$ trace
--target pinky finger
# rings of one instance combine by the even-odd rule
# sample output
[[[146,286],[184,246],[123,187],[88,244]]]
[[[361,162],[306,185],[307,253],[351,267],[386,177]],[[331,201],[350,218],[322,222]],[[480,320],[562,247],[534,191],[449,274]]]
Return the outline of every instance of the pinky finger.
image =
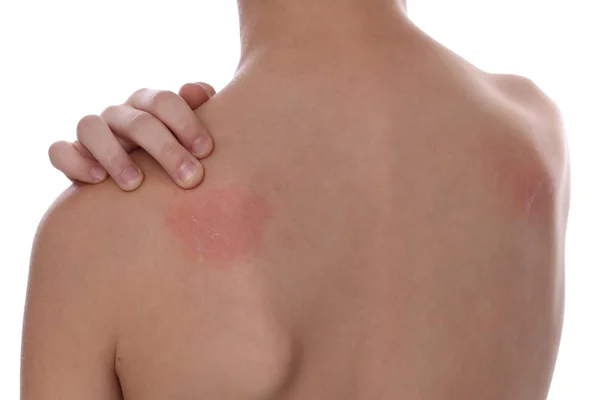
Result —
[[[107,179],[108,174],[104,168],[95,161],[84,156],[77,148],[75,144],[64,141],[60,141],[52,144],[49,149],[48,153],[52,165],[66,175],[69,179],[87,183],[100,183]]]

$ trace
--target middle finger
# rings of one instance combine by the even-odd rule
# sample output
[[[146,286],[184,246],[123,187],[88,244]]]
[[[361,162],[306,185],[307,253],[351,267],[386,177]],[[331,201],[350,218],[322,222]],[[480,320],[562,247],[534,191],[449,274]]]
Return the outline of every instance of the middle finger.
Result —
[[[182,97],[170,91],[146,89],[142,89],[135,92],[125,103],[133,107],[154,116],[168,127],[181,143],[198,158],[203,158],[209,155],[212,150],[213,146],[212,140],[207,129],[201,121],[192,110]]]

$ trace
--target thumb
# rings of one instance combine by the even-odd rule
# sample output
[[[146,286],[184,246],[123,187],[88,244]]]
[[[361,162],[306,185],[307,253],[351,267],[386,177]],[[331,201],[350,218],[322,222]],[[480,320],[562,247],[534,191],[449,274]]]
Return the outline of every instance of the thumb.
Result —
[[[179,91],[179,95],[183,98],[190,107],[190,108],[194,110],[199,107],[207,101],[216,93],[213,87],[207,83],[201,82],[195,82],[193,83],[188,83],[182,86]]]

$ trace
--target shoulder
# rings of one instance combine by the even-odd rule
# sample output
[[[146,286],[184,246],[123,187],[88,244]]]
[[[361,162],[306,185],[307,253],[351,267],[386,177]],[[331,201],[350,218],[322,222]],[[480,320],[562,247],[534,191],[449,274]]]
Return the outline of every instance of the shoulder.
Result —
[[[562,112],[557,102],[546,93],[542,89],[538,84],[531,79],[523,76],[508,74],[491,74],[489,81],[493,90],[504,105],[503,109],[507,110],[521,121],[529,138],[533,140],[535,146],[538,150],[559,158],[561,164],[568,162],[567,143]]]
[[[156,222],[157,210],[177,192],[181,191],[155,161],[142,150],[132,155],[145,173],[145,182],[138,190],[128,193],[120,190],[111,179],[97,185],[73,184],[62,193],[47,210],[39,225],[36,235],[36,244],[42,239],[52,241],[55,246],[66,243],[76,243],[81,246],[68,246],[73,254],[87,247],[85,253],[93,252],[93,248],[102,248],[108,250],[114,247],[134,247],[136,239],[147,227]]]
[[[570,161],[567,136],[562,113],[556,100],[550,96],[533,80],[523,76],[507,74],[492,74],[489,81],[502,114],[514,126],[518,127],[517,132],[516,142],[526,149],[530,159],[539,161],[539,169],[544,171],[552,182],[553,192],[558,202],[562,204],[562,211],[565,217],[568,213],[570,194]]]
[[[159,210],[162,203],[168,195],[164,192],[173,189],[164,182],[160,173],[165,174],[164,181],[169,180],[164,172],[150,171],[145,184],[138,191],[131,193],[122,192],[111,180],[98,185],[85,185],[75,184],[66,189],[49,208],[39,224],[32,247],[31,268],[58,271],[63,279],[74,281],[78,279],[118,281],[123,273],[123,265],[130,265],[142,251],[152,247],[160,219]],[[143,163],[142,167],[147,173],[149,168],[159,168],[149,164],[149,157],[137,154],[136,161]],[[117,290],[118,285],[106,286],[104,290]]]
[[[513,74],[489,74],[490,81],[505,97],[520,107],[530,112],[532,116],[538,117],[555,128],[562,128],[562,114],[556,101],[552,98],[533,80],[527,77]]]

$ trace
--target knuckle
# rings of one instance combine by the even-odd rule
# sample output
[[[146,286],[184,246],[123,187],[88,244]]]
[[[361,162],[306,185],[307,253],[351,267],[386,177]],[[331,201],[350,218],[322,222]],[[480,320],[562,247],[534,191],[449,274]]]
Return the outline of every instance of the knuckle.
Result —
[[[172,160],[176,159],[181,158],[181,149],[179,143],[175,141],[167,141],[162,143],[159,149],[159,158],[166,160]]]
[[[127,156],[118,151],[114,151],[107,154],[105,159],[103,162],[103,166],[108,169],[116,171],[120,171],[124,169],[129,162],[129,160]]]
[[[129,102],[137,98],[142,98],[147,91],[148,93],[149,89],[147,88],[142,88],[137,90],[130,96],[129,97],[126,102]]]
[[[115,114],[118,112],[120,106],[115,105],[111,105],[104,109],[104,111],[99,115],[103,118],[105,118]]]
[[[78,140],[82,141],[86,138],[93,134],[93,129],[103,124],[103,120],[100,116],[96,115],[87,115],[82,118],[78,122],[76,131]]]
[[[187,119],[182,118],[177,120],[174,127],[175,133],[181,135],[185,138],[193,139],[199,135],[200,130],[198,125],[195,121],[191,121]]]
[[[154,118],[149,114],[143,111],[139,111],[134,113],[133,113],[128,121],[127,126],[127,130],[133,134],[149,129],[151,125]]]
[[[150,111],[155,112],[162,108],[166,104],[172,100],[174,96],[176,96],[174,92],[165,90],[157,90],[155,91],[149,91],[145,100],[146,105]]]

